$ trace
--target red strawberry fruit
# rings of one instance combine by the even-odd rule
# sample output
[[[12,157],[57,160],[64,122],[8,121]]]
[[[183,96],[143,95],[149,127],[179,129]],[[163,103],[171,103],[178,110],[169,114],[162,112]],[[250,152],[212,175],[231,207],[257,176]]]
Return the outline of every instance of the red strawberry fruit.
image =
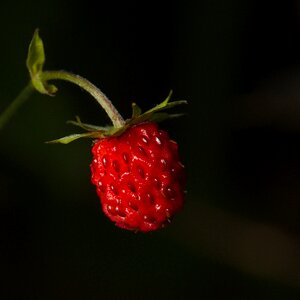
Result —
[[[131,126],[119,136],[100,139],[96,141],[92,149],[93,159],[91,166],[92,182],[96,187],[97,192],[101,200],[103,211],[118,226],[125,229],[146,232],[158,229],[165,225],[175,213],[182,209],[184,198],[184,168],[179,159],[177,143],[171,140],[166,132],[159,129],[156,123],[150,122],[143,123]]]
[[[93,158],[91,165],[92,183],[96,186],[96,190],[101,202],[104,213],[119,227],[129,230],[147,232],[156,230],[165,226],[177,212],[183,208],[185,183],[185,169],[179,158],[177,143],[170,139],[168,133],[158,128],[157,122],[178,115],[166,113],[162,111],[187,102],[181,101],[169,102],[171,92],[166,100],[142,114],[140,109],[134,102],[132,117],[116,126],[103,127],[82,123],[79,117],[70,123],[85,129],[88,133],[75,134],[53,141],[65,144],[82,137],[94,138],[92,150]]]
[[[104,213],[119,227],[129,230],[147,232],[159,229],[165,226],[177,212],[182,209],[184,201],[185,177],[185,171],[179,157],[177,143],[170,139],[168,133],[158,128],[157,122],[178,115],[170,114],[162,111],[187,102],[183,101],[168,102],[171,96],[171,92],[166,100],[142,114],[140,109],[134,102],[132,117],[125,121],[113,110],[112,117],[117,116],[115,120],[111,118],[115,122],[114,126],[102,127],[82,123],[78,117],[71,123],[88,131],[87,133],[75,134],[53,141],[65,144],[82,137],[94,138],[92,150],[93,158],[91,165],[91,181],[96,187],[97,193],[100,199]],[[110,102],[108,106],[110,110],[112,104]]]

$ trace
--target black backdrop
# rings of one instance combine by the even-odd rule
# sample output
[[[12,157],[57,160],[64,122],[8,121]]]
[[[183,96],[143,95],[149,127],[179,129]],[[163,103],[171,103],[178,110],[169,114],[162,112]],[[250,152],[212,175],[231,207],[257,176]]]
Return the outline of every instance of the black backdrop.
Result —
[[[188,116],[161,124],[179,144],[182,157],[188,169],[188,193],[185,209],[167,229],[149,234],[136,234],[118,229],[101,213],[99,201],[89,179],[90,141],[84,140],[68,145],[48,145],[43,142],[72,133],[75,129],[64,123],[78,115],[87,122],[103,125],[109,121],[93,100],[78,88],[62,82],[56,83],[60,90],[55,98],[35,94],[0,133],[0,260],[4,299],[299,299],[300,277],[299,248],[300,116],[299,65],[300,7],[298,1],[283,1],[279,4],[272,1],[146,1],[100,1],[96,3],[52,0],[48,1],[2,1],[0,5],[1,46],[0,55],[0,112],[8,105],[28,81],[25,63],[28,44],[35,28],[39,27],[45,45],[47,58],[46,69],[64,69],[86,77],[102,89],[125,117],[129,117],[132,100],[146,110],[165,98],[170,89],[174,89],[173,100],[188,99],[189,105],[184,110]]]

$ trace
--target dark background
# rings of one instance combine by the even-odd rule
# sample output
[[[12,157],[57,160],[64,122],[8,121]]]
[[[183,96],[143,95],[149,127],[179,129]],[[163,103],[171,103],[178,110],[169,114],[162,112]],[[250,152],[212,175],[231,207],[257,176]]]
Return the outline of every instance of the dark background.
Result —
[[[65,69],[88,78],[105,92],[124,116],[129,118],[131,102],[135,101],[145,110],[162,101],[171,89],[175,90],[173,100],[188,99],[187,117],[161,124],[179,144],[182,158],[188,170],[188,192],[185,208],[167,229],[148,234],[136,234],[116,228],[102,213],[94,188],[90,183],[89,165],[91,158],[89,139],[66,145],[50,145],[43,142],[77,131],[64,123],[78,115],[86,122],[104,125],[109,121],[104,113],[86,93],[68,83],[58,82],[59,91],[55,98],[35,94],[0,133],[0,264],[3,299],[284,299],[300,299],[299,235],[300,231],[300,8],[300,1],[240,1],[236,0],[174,1],[100,1],[96,3],[52,0],[48,1],[2,1],[0,5],[1,46],[0,55],[0,112],[8,105],[29,80],[25,64],[28,45],[35,28],[39,27],[47,55],[46,69]]]

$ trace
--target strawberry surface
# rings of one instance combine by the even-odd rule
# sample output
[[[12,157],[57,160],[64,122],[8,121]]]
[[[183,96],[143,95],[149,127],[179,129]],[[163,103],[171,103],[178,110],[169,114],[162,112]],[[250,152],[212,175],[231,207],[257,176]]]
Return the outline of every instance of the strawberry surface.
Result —
[[[173,215],[182,209],[184,200],[185,176],[184,168],[180,161],[177,143],[171,140],[166,132],[159,129],[156,123],[147,122],[134,125],[118,136],[113,136],[96,140],[92,149],[93,159],[91,164],[92,182],[96,187],[97,193],[99,195],[104,213],[119,227],[130,230],[146,232],[156,230],[162,227],[171,220]]]

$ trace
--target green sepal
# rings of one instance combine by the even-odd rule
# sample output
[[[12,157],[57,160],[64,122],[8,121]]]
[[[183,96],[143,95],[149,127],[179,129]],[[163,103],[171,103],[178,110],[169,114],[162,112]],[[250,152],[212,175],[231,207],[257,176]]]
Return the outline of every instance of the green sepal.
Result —
[[[135,103],[132,103],[132,119],[135,118],[139,117],[140,116],[142,111],[140,107]]]
[[[85,133],[77,134],[73,134],[54,140],[45,142],[51,144],[57,143],[66,144],[67,144],[76,140],[80,138],[99,138],[103,137],[103,134],[100,132],[89,132]]]
[[[146,112],[147,113],[154,112],[158,110],[163,109],[168,105],[169,100],[170,100],[173,93],[173,89],[172,91],[171,89],[167,97],[164,101],[157,105],[153,108]]]
[[[75,119],[76,119],[75,121],[71,120],[67,121],[68,124],[71,124],[81,128],[87,131],[101,131],[105,132],[110,131],[110,130],[115,127],[109,126],[104,127],[102,126],[98,126],[81,122],[81,120],[79,116],[76,116]]]
[[[134,118],[134,111],[133,112],[133,116],[131,119],[127,120],[126,124],[132,125],[147,121],[150,121],[157,122],[171,118],[178,117],[182,115],[176,114],[174,115],[166,113],[161,113],[161,111],[169,109],[179,105],[186,104],[188,102],[184,100],[169,102],[173,92],[172,89],[165,100],[151,109],[142,114],[141,113],[137,115]],[[133,108],[134,109],[134,105]]]
[[[154,114],[148,119],[149,121],[158,123],[168,119],[172,119],[181,117],[187,115],[183,113],[176,114],[162,113],[156,113]]]
[[[29,46],[28,53],[26,61],[26,65],[28,69],[31,79],[32,84],[37,91],[43,94],[54,95],[57,89],[54,85],[50,85],[42,81],[40,77],[43,71],[43,67],[45,62],[45,55],[43,42],[39,35],[39,31],[40,30],[36,29],[32,39]]]
[[[188,103],[184,100],[169,102],[172,94],[172,90],[164,101],[144,113],[143,114],[137,104],[133,103],[132,106],[132,118],[126,121],[125,125],[121,128],[117,128],[110,126],[102,127],[90,124],[84,123],[81,120],[77,115],[74,121],[68,121],[67,123],[74,125],[88,131],[87,133],[78,134],[74,134],[58,139],[48,142],[49,143],[58,143],[67,144],[80,138],[95,138],[93,139],[105,138],[111,136],[116,136],[120,135],[130,127],[137,124],[148,121],[153,122],[159,122],[168,119],[180,117],[185,114],[169,114],[165,112],[160,112],[168,109],[180,105]]]
[[[112,135],[116,136],[122,134],[125,130],[131,126],[144,122],[150,121],[151,122],[160,122],[169,119],[180,117],[185,114],[171,114],[164,112],[162,113],[161,111],[172,108],[179,105],[188,104],[186,100],[175,101],[173,102],[169,102],[172,94],[172,89],[169,94],[165,100],[153,108],[149,110],[144,113],[141,113],[141,109],[134,103],[132,105],[132,118],[127,120],[124,126],[120,128],[112,129],[105,133],[108,136]]]
[[[161,114],[160,111],[172,108],[179,105],[186,104],[187,104],[187,101],[183,100],[179,100],[181,101],[176,101],[168,103],[163,102],[155,107],[149,110],[138,117],[130,120],[130,124],[136,124],[142,122],[144,122],[150,120],[154,118],[156,114]],[[169,118],[166,116],[169,114],[165,113],[164,116],[164,120]]]

